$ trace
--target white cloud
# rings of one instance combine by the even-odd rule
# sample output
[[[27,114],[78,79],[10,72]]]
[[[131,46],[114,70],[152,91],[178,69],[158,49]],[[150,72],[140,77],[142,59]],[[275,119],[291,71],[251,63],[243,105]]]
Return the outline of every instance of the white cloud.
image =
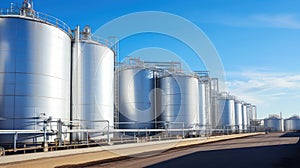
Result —
[[[258,23],[256,24],[260,24],[263,25],[267,27],[287,28],[295,29],[299,29],[300,27],[300,22],[296,15],[290,14],[278,14],[274,15],[266,14],[255,14],[257,15],[252,15],[249,17]]]
[[[211,16],[207,18],[203,18],[202,21],[204,21],[212,23],[223,24],[228,26],[239,27],[264,27],[277,28],[296,29],[300,29],[300,16],[293,14],[286,13],[284,14],[251,14],[243,16],[239,15],[235,15],[221,14]]]
[[[237,97],[237,98],[250,103],[255,104],[260,108],[265,110],[274,111],[282,109],[288,110],[290,107],[290,111],[296,111],[300,109],[300,105],[296,104],[292,107],[283,103],[284,102],[293,102],[299,99],[300,91],[300,74],[290,73],[282,73],[267,71],[242,71],[238,73],[236,72],[232,73],[232,72],[227,73],[228,79],[235,79],[227,81],[227,88],[229,92]]]

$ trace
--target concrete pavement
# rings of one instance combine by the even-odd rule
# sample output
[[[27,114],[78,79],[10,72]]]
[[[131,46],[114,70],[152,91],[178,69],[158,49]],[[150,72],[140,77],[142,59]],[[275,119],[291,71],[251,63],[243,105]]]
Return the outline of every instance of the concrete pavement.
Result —
[[[68,165],[81,164],[89,162],[94,162],[107,159],[111,159],[118,158],[124,156],[129,156],[133,155],[136,157],[144,157],[143,153],[151,154],[152,156],[160,153],[171,148],[175,148],[198,144],[202,144],[207,143],[225,140],[238,138],[251,136],[260,134],[262,133],[252,133],[250,134],[239,134],[220,136],[205,138],[195,138],[172,140],[151,142],[143,143],[127,144],[107,146],[79,149],[68,150],[48,152],[8,156],[0,157],[0,167],[20,167],[24,168],[29,167],[52,167],[64,165]]]

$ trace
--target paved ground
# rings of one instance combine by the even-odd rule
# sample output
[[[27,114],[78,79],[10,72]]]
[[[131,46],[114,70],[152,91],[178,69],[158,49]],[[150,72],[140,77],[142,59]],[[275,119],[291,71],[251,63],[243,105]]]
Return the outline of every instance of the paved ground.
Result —
[[[0,157],[0,167],[19,167],[23,168],[30,167],[30,168],[37,167],[53,167],[65,165],[61,167],[140,167],[147,167],[151,168],[162,167],[198,167],[202,166],[207,167],[290,167],[298,167],[300,155],[300,146],[298,142],[300,136],[300,132],[298,135],[292,134],[288,134],[288,136],[282,137],[283,134],[273,134],[261,135],[249,134],[240,134],[223,136],[206,139],[201,138],[187,139],[172,141],[151,142],[147,143],[129,144],[80,149],[40,153]],[[169,150],[171,147],[176,147],[175,149]],[[159,153],[157,150],[161,150]]]
[[[263,133],[251,133],[247,134],[236,134],[220,136],[216,136],[207,138],[196,138],[180,139],[170,140],[158,141],[143,143],[137,143],[125,144],[87,148],[67,150],[56,151],[36,153],[16,155],[6,156],[0,157],[0,167],[11,168],[20,168],[18,167],[27,168],[42,168],[55,167],[65,165],[80,165],[77,167],[82,167],[81,163],[82,164],[91,163],[100,163],[107,162],[107,160],[113,161],[120,160],[120,157],[125,156],[131,156],[135,155],[135,157],[152,156],[157,155],[169,149],[193,145],[198,144],[202,144],[220,141],[224,140],[233,139],[257,135]]]
[[[165,152],[155,156],[140,158],[132,158],[100,164],[100,163],[87,164],[83,165],[78,165],[78,167],[83,167],[96,168],[100,167],[111,168],[126,168],[143,167],[152,168],[175,167],[207,167],[205,168],[214,167],[228,167],[233,168],[238,167],[248,168],[289,167],[295,167],[299,168],[300,164],[299,160],[300,156],[300,145],[298,142],[300,134],[287,134],[287,136],[282,136],[285,134],[279,133],[274,133],[272,134],[261,135],[239,139],[230,140],[208,144],[199,145],[191,147],[186,147]]]

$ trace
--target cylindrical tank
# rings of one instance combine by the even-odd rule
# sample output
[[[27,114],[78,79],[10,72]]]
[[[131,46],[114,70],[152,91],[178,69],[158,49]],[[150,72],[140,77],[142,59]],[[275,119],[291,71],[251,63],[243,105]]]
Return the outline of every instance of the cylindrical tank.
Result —
[[[205,82],[199,80],[198,86],[199,92],[199,128],[201,129],[205,129],[207,127],[208,123],[207,106],[207,100],[206,95],[207,97],[206,90],[206,86]]]
[[[300,120],[299,116],[294,116],[292,117],[291,117],[287,119],[284,120],[284,130],[287,131],[300,131]]]
[[[283,119],[276,116],[271,116],[271,117],[264,119],[264,127],[269,131],[276,132],[280,132],[284,131],[283,128]]]
[[[250,121],[254,120],[253,119],[253,114],[252,105],[250,104],[246,104],[246,108],[247,116],[248,120],[247,118],[247,123],[248,127],[252,126],[250,125]]]
[[[54,122],[60,119],[65,122],[68,122],[70,117],[70,84],[71,38],[69,34],[61,29],[59,25],[54,25],[38,18],[14,15],[6,16],[0,15],[0,119],[0,130],[43,130],[43,119]],[[18,135],[18,142],[30,142],[42,140],[32,135],[24,136]],[[1,143],[13,143],[13,136],[7,136],[1,135],[0,138]],[[55,123],[52,123],[52,129],[56,129],[54,127]],[[53,141],[54,137],[49,139]]]
[[[243,118],[242,103],[240,101],[236,100],[235,101],[235,120],[236,128],[238,132],[242,132],[243,128]]]
[[[199,123],[199,100],[198,80],[193,76],[182,74],[178,74],[174,73],[174,74],[164,76],[160,78],[160,87],[162,94],[161,100],[162,100],[161,106],[160,119],[161,121],[169,123],[168,128],[191,128],[195,126]]]
[[[220,128],[224,128],[228,129],[235,130],[235,109],[234,98],[232,98],[229,96],[224,96],[226,97],[221,96],[218,100],[219,108],[221,109],[218,111],[222,113],[218,115],[220,116],[218,127]]]
[[[211,93],[211,105],[210,118],[210,122],[211,128],[217,128],[218,124],[219,121],[221,116],[220,115],[221,112],[218,111],[220,111],[218,98],[219,96],[217,92],[213,91]]]
[[[247,104],[243,102],[242,105],[242,119],[243,131],[246,132],[247,132],[248,128],[248,119],[247,108]]]
[[[153,75],[153,70],[140,67],[129,67],[119,70],[119,115],[119,128],[124,129],[153,129],[155,125],[154,126],[155,117],[156,119],[155,112],[154,93],[155,79]]]
[[[211,100],[211,88],[210,81],[212,80],[208,79],[205,84],[205,101],[206,119],[207,125],[206,129],[210,129],[212,128],[211,115],[211,105],[212,107]]]
[[[251,119],[253,120],[257,120],[257,109],[255,105],[251,105],[252,109]]]
[[[114,125],[114,75],[114,52],[105,45],[92,39],[91,38],[89,25],[88,27],[87,25],[81,33],[82,37],[79,36],[79,28],[78,26],[75,32],[75,38],[72,43],[72,117],[73,125],[76,125],[77,120],[81,129],[91,129],[103,131],[106,131],[108,126],[113,127]],[[89,134],[90,138],[99,138],[96,133],[92,134]],[[84,140],[86,136],[82,137],[74,137],[75,140]],[[74,129],[78,129],[75,126]]]

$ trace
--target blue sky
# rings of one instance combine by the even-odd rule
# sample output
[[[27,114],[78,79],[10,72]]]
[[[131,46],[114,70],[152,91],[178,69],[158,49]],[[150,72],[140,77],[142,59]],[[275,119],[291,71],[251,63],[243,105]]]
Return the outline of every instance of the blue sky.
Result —
[[[192,0],[188,1],[176,0],[91,0],[87,1],[55,0],[35,0],[34,3],[36,10],[56,17],[64,21],[72,28],[77,25],[84,26],[88,24],[95,30],[104,24],[118,17],[135,12],[148,11],[157,11],[168,12],[182,17],[196,24],[209,38],[217,50],[222,60],[226,75],[227,83],[227,90],[238,98],[257,105],[258,113],[258,118],[265,118],[270,114],[282,112],[284,117],[289,117],[295,114],[300,114],[300,104],[299,104],[300,92],[300,1],[294,0],[198,0]],[[182,57],[192,57],[195,53],[181,43],[168,37],[156,34],[143,34],[124,39],[120,44],[120,59],[141,49],[147,47],[157,47],[166,48],[178,55]],[[190,64],[193,69],[203,69],[204,65],[191,59],[187,59],[187,64]],[[8,6],[11,1],[21,3],[21,0],[1,0],[0,7],[2,8]]]

